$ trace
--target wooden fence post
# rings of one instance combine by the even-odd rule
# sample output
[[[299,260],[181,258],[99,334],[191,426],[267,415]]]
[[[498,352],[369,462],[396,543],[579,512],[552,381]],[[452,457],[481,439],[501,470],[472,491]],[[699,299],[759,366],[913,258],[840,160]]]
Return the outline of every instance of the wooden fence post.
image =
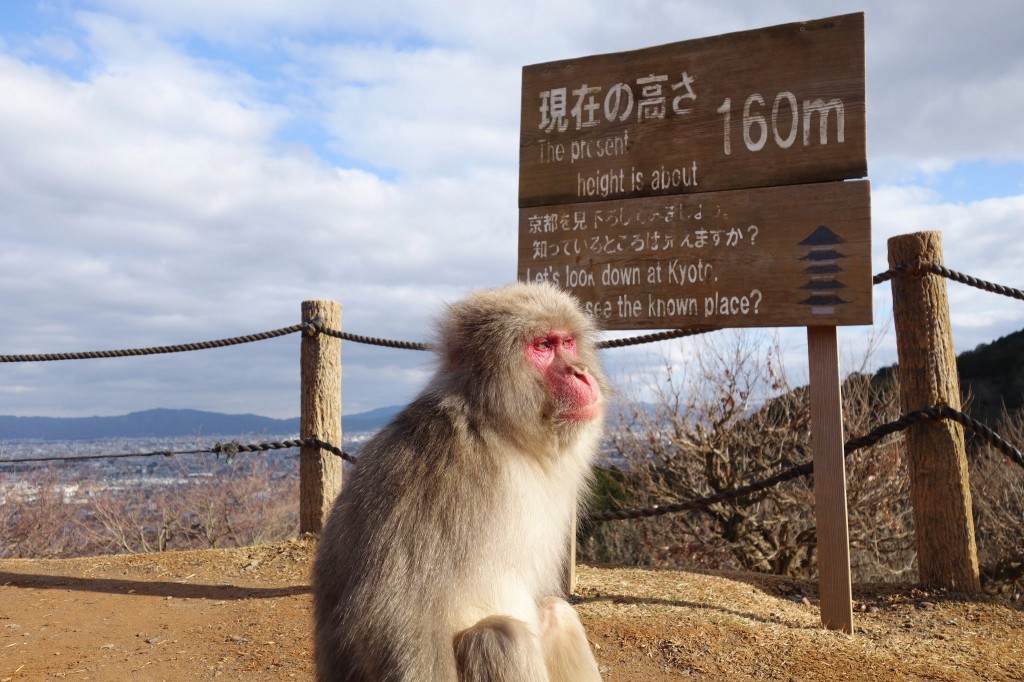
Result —
[[[300,438],[314,437],[341,448],[341,368],[340,339],[323,334],[303,335],[301,346],[301,393]],[[320,533],[334,500],[342,487],[342,460],[335,455],[316,446],[302,446],[300,456],[300,533]],[[337,330],[341,330],[341,305],[332,301],[303,301],[302,306],[302,320],[306,322],[317,320],[325,326]]]
[[[980,592],[979,573],[963,429],[956,421],[924,421],[908,427],[906,437],[920,582],[965,592]],[[940,405],[961,409],[960,389],[953,344],[945,279],[934,275],[902,275],[891,279],[902,408],[904,412]],[[888,239],[888,256],[890,267],[905,266],[911,271],[922,264],[943,263],[941,232],[921,232]]]

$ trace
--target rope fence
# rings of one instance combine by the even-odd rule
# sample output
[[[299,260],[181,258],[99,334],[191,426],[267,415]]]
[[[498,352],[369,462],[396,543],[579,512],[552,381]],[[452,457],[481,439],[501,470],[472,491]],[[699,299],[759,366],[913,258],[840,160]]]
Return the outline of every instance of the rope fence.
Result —
[[[267,340],[300,332],[306,335],[321,333],[341,340],[357,343],[406,350],[429,351],[433,345],[423,342],[393,340],[366,336],[335,330],[324,325],[317,320],[309,322],[260,333],[217,340],[164,346],[97,351],[39,354],[0,354],[0,363],[38,362],[128,357],[206,350]],[[931,273],[980,289],[1024,301],[1024,291],[979,279],[947,268],[936,263],[910,265],[902,265],[873,276],[872,280],[874,285],[886,282],[898,275],[921,276]],[[686,328],[652,333],[628,338],[603,340],[597,344],[599,349],[614,349],[703,334],[718,328]]]
[[[1009,297],[1019,300],[1024,300],[1024,290],[1017,289],[979,279],[950,269],[938,263],[920,263],[912,266],[900,265],[881,273],[875,275],[872,279],[874,286],[891,280],[894,276],[903,275],[918,277],[928,274],[934,274],[950,280],[992,293]]]
[[[879,426],[864,436],[848,440],[844,447],[844,453],[848,455],[862,448],[873,446],[888,436],[925,421],[953,420],[959,423],[1005,454],[1024,469],[1024,454],[984,424],[962,412],[946,406],[937,406],[908,413],[896,420]],[[712,495],[692,500],[631,510],[613,511],[590,515],[589,519],[596,521],[622,520],[660,516],[690,510],[704,510],[717,503],[741,499],[784,482],[813,474],[813,462],[807,462],[786,469],[768,478],[726,491],[721,491]]]
[[[317,438],[308,438],[304,439],[290,439],[253,444],[242,444],[237,441],[215,444],[209,448],[185,450],[161,450],[145,452],[102,454],[71,456],[14,457],[8,458],[0,457],[0,465],[48,462],[72,462],[108,459],[170,457],[182,455],[214,454],[225,455],[229,463],[240,453],[254,453],[297,448],[308,446],[321,448],[351,463],[355,463],[356,457],[336,446]]]
[[[112,350],[41,354],[0,354],[0,363],[16,363],[130,357],[214,349],[268,340],[300,332],[306,335],[322,334],[350,342],[399,349],[424,351],[433,350],[430,343],[386,339],[344,332],[328,327],[319,319],[274,330],[210,341],[161,346]],[[925,419],[945,418],[957,421],[1008,454],[1019,464],[1024,465],[1020,452],[981,423],[959,411],[940,406],[911,413],[894,422],[882,426],[865,437],[847,442],[847,449],[863,447],[863,442],[888,429],[877,438],[902,429],[911,423]],[[1024,300],[1024,291],[987,281],[955,271],[937,263],[917,263],[913,265],[900,265],[873,276],[873,284],[878,285],[901,275],[918,277],[933,274],[996,294]],[[628,338],[603,340],[597,344],[599,349],[612,349],[663,341],[708,333],[718,328],[686,328],[657,332]],[[219,444],[210,450],[81,456],[71,459],[95,459],[115,457],[169,456],[175,454],[218,453]],[[283,441],[286,445],[275,443],[256,446],[238,446],[242,452],[303,446],[303,441]],[[307,442],[329,450],[349,461],[355,461],[352,456],[323,441]],[[0,462],[31,461],[60,461],[60,456],[27,460],[9,459]]]
[[[175,353],[219,348],[267,340],[306,330],[308,325],[299,324],[271,331],[211,341],[154,347],[113,350],[44,354],[0,355],[0,363],[38,362],[128,357]]]
[[[34,362],[127,357],[205,350],[268,340],[300,332],[307,336],[321,334],[351,342],[399,349],[425,351],[433,349],[429,343],[385,339],[344,332],[326,326],[318,318],[305,323],[259,333],[210,341],[174,345],[114,350],[43,354],[0,355],[0,363]],[[880,426],[867,435],[848,441],[845,445],[845,453],[875,444],[882,438],[925,420],[949,419],[957,422],[1004,453],[1020,466],[1024,468],[1024,454],[988,427],[964,413],[945,405],[907,413],[898,420]],[[248,445],[238,443],[216,444],[209,449],[199,450],[86,455],[73,457],[57,456],[0,459],[0,464],[149,457],[167,457],[192,454],[225,454],[229,461],[239,452],[253,452],[315,446],[354,464],[356,457],[331,444],[316,438],[307,438]],[[808,463],[793,467],[771,477],[739,488],[696,500],[657,506],[645,509],[593,515],[592,520],[612,520],[653,516],[706,507],[721,501],[741,498],[789,480],[812,473],[812,466]],[[1024,291],[979,279],[950,269],[937,263],[917,263],[911,266],[901,265],[873,276],[874,286],[886,282],[897,276],[921,276],[933,274],[996,294],[1024,300]],[[703,334],[717,328],[687,328],[652,333],[628,338],[604,340],[598,343],[599,349],[613,349]]]
[[[308,322],[272,331],[211,341],[175,345],[80,352],[31,354],[0,354],[0,363],[35,363],[39,361],[124,357],[212,349],[277,338],[301,332],[306,338],[320,334],[350,342],[410,350],[431,350],[431,344],[411,341],[398,341],[342,332],[325,325],[320,316]],[[224,455],[229,463],[241,453],[256,453],[312,446],[354,464],[357,458],[341,450],[339,446],[315,437],[245,444],[236,441],[217,443],[205,450],[169,451],[64,457],[53,456],[0,459],[0,464],[34,464],[48,462],[79,462],[92,460],[160,457],[205,454]],[[1024,454],[994,431],[969,415],[946,406],[936,407],[910,412],[896,420],[880,426],[865,435],[848,440],[843,448],[846,455],[879,442],[885,437],[926,421],[950,420],[960,424],[1007,456],[1024,469]],[[745,498],[786,481],[813,474],[813,463],[807,462],[784,470],[766,478],[698,499],[638,509],[610,511],[589,516],[594,522],[654,517],[689,510],[707,509],[715,504]],[[921,276],[932,274],[995,294],[1024,300],[1024,291],[984,281],[937,263],[918,262],[911,265],[901,265],[872,276],[872,284],[879,285],[899,276]],[[597,343],[600,349],[619,348],[714,332],[717,328],[687,328],[667,331],[620,339],[609,339]]]
[[[1006,455],[1024,470],[1024,454],[983,423],[958,410],[945,406],[937,406],[907,413],[896,420],[879,426],[864,436],[848,440],[844,447],[845,454],[849,455],[857,450],[875,445],[887,436],[903,431],[913,425],[926,421],[952,420],[960,424]],[[0,459],[0,464],[51,462],[55,461],[70,462],[103,459],[169,457],[180,455],[207,454],[225,455],[229,463],[241,452],[253,453],[310,446],[321,448],[355,465],[358,458],[336,446],[314,437],[303,439],[292,439],[245,445],[238,442],[218,443],[207,449],[176,451],[156,451],[140,453],[101,454],[72,457],[64,456],[29,457]],[[690,510],[705,510],[715,504],[740,499],[771,488],[782,483],[813,474],[813,462],[807,462],[786,469],[770,477],[736,488],[697,499],[630,510],[620,510],[591,514],[587,518],[592,521],[612,521],[655,517]]]
[[[838,438],[823,451],[816,447],[813,460],[784,469],[766,478],[701,497],[635,509],[615,509],[585,516],[588,523],[658,517],[689,510],[712,513],[717,505],[743,499],[748,504],[782,483],[813,475],[816,500],[824,490],[842,506],[816,504],[823,625],[852,632],[851,581],[843,457],[909,428],[904,441],[910,472],[909,486],[915,514],[930,520],[914,529],[919,578],[923,583],[981,592],[963,432],[958,429],[910,428],[928,422],[952,420],[1024,468],[1024,454],[994,431],[958,409],[960,395],[944,279],[1024,301],[1024,291],[969,276],[942,266],[941,233],[928,232],[889,239],[889,263],[902,263],[872,277],[873,286],[892,281],[894,320],[900,364],[900,400],[905,406],[934,406],[912,411],[861,436],[846,441],[840,455]],[[271,339],[302,332],[300,367],[301,402],[299,438],[246,445],[233,441],[201,450],[144,452],[103,455],[0,458],[0,466],[31,467],[44,462],[63,462],[208,453],[225,456],[228,466],[241,454],[298,448],[299,533],[322,531],[329,507],[343,486],[341,459],[356,464],[357,458],[329,441],[341,441],[340,394],[341,390],[340,341],[417,351],[433,350],[431,343],[392,340],[341,332],[340,304],[333,301],[303,301],[301,324],[266,332],[198,343],[77,353],[0,355],[0,363],[129,357],[211,349]],[[717,328],[693,327],[598,341],[598,349],[620,348],[703,334]],[[950,381],[937,381],[903,357],[928,357]],[[823,352],[825,341],[835,343],[835,329],[828,338],[808,327],[808,343]],[[921,308],[942,311],[947,317],[933,325],[920,325]],[[823,401],[832,406],[833,396],[815,392],[811,380],[811,408],[820,414]],[[564,586],[570,593],[575,583],[575,561],[567,562]],[[915,475],[915,470],[929,470],[929,476]],[[841,405],[834,406],[841,423]]]

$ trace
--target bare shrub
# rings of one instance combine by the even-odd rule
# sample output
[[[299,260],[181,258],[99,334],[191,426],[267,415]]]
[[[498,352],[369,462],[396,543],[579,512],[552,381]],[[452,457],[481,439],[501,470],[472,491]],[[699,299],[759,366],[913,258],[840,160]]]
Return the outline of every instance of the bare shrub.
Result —
[[[625,463],[631,499],[640,507],[700,498],[763,478],[807,458],[807,410],[782,395],[786,386],[777,346],[765,351],[749,333],[737,332],[698,340],[691,371],[680,377],[669,366],[654,389],[655,401],[649,412],[639,412],[614,432],[614,446]],[[758,493],[743,500],[714,504],[702,512],[687,512],[653,519],[614,523],[635,526],[630,530],[604,529],[603,538],[622,532],[617,544],[632,547],[615,555],[608,548],[586,547],[584,554],[606,555],[621,562],[663,566],[690,565],[740,568],[793,574],[812,561],[814,547],[812,525],[789,511],[810,508],[812,495],[806,481],[796,481],[774,491]],[[754,401],[773,396],[777,399],[755,412]]]
[[[71,484],[65,481],[57,469],[48,466],[39,469],[36,476],[16,487],[7,487],[3,492],[4,498],[0,508],[0,534],[4,541],[0,545],[0,557],[6,558],[23,557],[57,557],[75,555],[89,551],[89,542],[78,530],[78,521],[82,507],[73,503]]]
[[[873,446],[859,449],[846,456],[846,469],[851,571],[858,582],[881,581],[914,581],[917,576],[916,553],[906,448],[903,436],[890,436]],[[863,436],[882,424],[897,420],[900,416],[898,388],[892,378],[878,380],[862,374],[849,376],[843,384],[844,433],[847,439]]]
[[[205,462],[209,475],[193,479],[179,486],[154,490],[105,490],[94,502],[95,522],[89,532],[111,552],[143,552],[199,548],[232,547],[282,540],[296,535],[298,495],[296,478],[276,475],[260,455],[238,459],[233,465],[225,466],[214,460]]]
[[[697,340],[691,372],[681,376],[668,367],[654,391],[655,399],[651,411],[637,411],[614,431],[615,452],[624,462],[623,497],[633,506],[649,506],[699,498],[754,482],[811,459],[809,411],[806,389],[792,389],[785,375],[778,342],[766,343],[753,334],[740,331]],[[743,569],[812,578],[816,573],[813,480],[804,477],[734,501],[712,504],[705,510],[643,520],[610,522],[594,529],[581,546],[581,555],[588,560],[671,567],[688,566]],[[899,444],[885,443],[853,453],[847,461],[853,567],[859,580],[904,576],[913,566],[911,523],[904,456]],[[859,435],[899,414],[893,387],[856,374],[844,383],[845,433]]]
[[[1000,451],[977,439],[972,439],[970,463],[970,477],[979,562],[981,569],[983,586],[987,591],[1019,599],[1024,592],[1024,469]],[[1024,411],[1017,410],[1008,414],[1004,409],[997,429],[1002,437],[1019,448],[1024,446]]]
[[[136,553],[168,550],[240,546],[279,541],[296,535],[298,523],[298,481],[294,471],[283,471],[268,464],[265,455],[242,456],[230,464],[213,457],[191,462],[191,469],[176,459],[176,483],[145,486],[102,480],[82,481],[69,485],[55,469],[41,468],[21,478],[18,487],[6,490],[0,510],[0,528],[6,541],[0,545],[1,557],[65,557],[110,553]]]
[[[92,507],[94,515],[93,523],[84,524],[83,528],[91,537],[102,553],[142,552],[163,551],[171,548],[172,541],[176,539],[176,513],[173,508],[179,499],[164,490],[117,490],[105,489],[95,497]]]

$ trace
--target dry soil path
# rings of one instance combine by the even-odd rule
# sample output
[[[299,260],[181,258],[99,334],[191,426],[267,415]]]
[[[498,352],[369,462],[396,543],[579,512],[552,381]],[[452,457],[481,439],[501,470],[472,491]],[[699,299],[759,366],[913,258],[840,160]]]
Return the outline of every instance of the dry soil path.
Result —
[[[856,589],[855,635],[849,636],[820,629],[814,584],[761,576],[581,567],[579,610],[607,680],[841,680],[878,682],[885,680],[1024,680],[1024,612],[1019,604],[926,593],[906,587]],[[253,680],[310,679],[310,595],[308,579],[313,545],[308,539],[252,548],[41,561],[0,560],[0,682],[27,680]]]

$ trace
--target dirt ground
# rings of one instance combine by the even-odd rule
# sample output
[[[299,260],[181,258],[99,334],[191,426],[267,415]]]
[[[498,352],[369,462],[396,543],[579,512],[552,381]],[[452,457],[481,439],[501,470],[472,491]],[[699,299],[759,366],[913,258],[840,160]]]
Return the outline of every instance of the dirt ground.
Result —
[[[579,609],[606,680],[853,680],[1024,680],[1024,611],[1021,604],[889,586],[855,588],[855,632],[852,636],[820,629],[815,584],[756,575],[579,567]],[[253,548],[40,561],[0,560],[0,682],[19,680],[244,680],[310,679],[311,671],[309,573],[314,543],[304,539]]]

